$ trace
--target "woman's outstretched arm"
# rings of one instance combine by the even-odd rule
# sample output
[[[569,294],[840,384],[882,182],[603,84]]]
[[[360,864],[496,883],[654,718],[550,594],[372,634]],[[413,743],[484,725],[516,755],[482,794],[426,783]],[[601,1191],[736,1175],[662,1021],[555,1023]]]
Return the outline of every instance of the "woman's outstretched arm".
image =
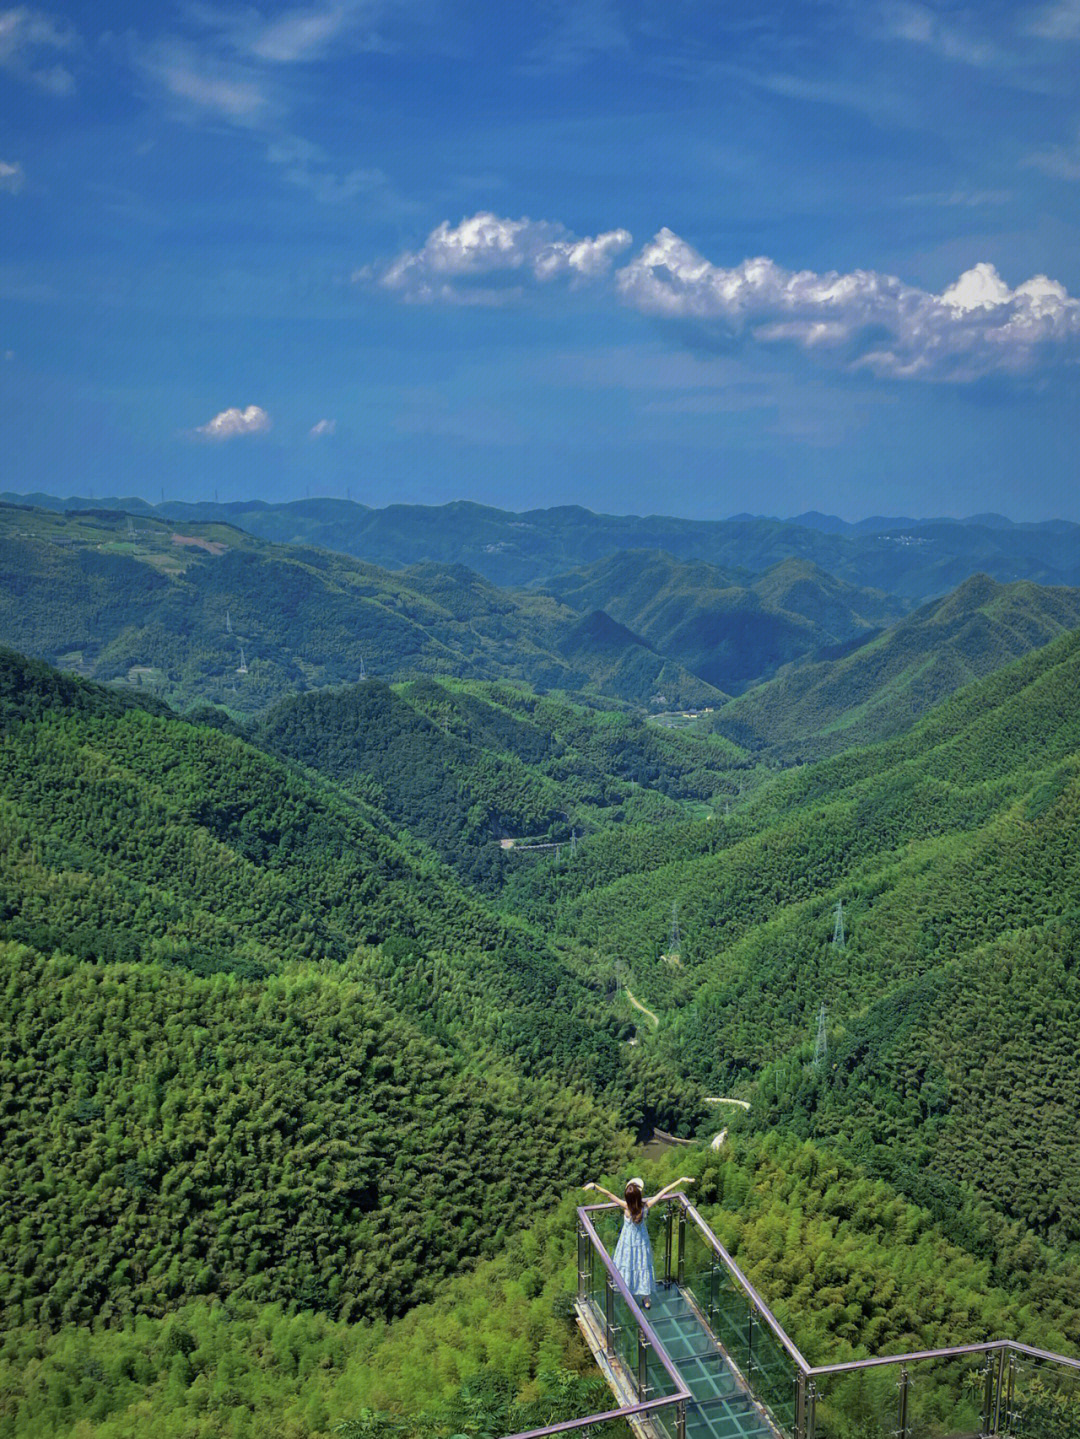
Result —
[[[589,1182],[583,1186],[584,1191],[595,1190],[620,1206],[625,1212],[627,1208],[625,1201],[621,1198],[594,1182]]]
[[[695,1182],[693,1177],[683,1176],[667,1185],[655,1195],[644,1200],[645,1206],[650,1208],[662,1199],[685,1184],[691,1184]]]

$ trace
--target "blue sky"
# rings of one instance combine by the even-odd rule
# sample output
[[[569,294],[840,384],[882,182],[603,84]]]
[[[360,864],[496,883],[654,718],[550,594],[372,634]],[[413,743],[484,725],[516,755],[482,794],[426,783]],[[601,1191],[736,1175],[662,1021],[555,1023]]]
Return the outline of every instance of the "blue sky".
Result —
[[[446,0],[325,0],[309,5],[96,2],[0,10],[0,395],[5,459],[0,489],[228,500],[346,494],[373,505],[469,498],[514,509],[573,502],[604,511],[719,516],[735,513],[958,514],[997,510],[1018,519],[1080,518],[1080,0],[964,5],[892,0],[744,4],[680,0],[540,0],[528,6]]]

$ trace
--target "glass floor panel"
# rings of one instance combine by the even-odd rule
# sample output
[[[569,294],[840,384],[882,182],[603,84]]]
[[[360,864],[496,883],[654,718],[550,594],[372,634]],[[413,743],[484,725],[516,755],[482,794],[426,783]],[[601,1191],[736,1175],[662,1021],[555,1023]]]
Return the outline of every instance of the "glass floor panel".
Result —
[[[694,1398],[687,1402],[687,1439],[779,1439],[778,1432],[759,1410],[709,1330],[675,1284],[653,1295],[647,1318]]]

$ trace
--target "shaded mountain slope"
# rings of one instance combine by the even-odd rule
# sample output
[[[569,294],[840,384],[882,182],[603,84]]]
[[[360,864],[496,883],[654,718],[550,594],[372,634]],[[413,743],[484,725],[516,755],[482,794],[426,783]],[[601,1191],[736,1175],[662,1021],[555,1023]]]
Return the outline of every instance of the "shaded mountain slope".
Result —
[[[621,1148],[614,1115],[590,1096],[618,1073],[617,1026],[540,938],[489,913],[430,858],[395,840],[377,812],[222,732],[124,704],[115,695],[0,651],[0,977],[5,997],[0,1031],[5,1077],[0,1213],[13,1266],[0,1301],[5,1322],[121,1322],[134,1312],[157,1314],[199,1293],[276,1300],[357,1318],[402,1312],[472,1256],[495,1250],[508,1223],[506,1182],[542,1189]]]
[[[707,741],[648,725],[638,717],[597,715],[557,700],[506,687],[446,685],[427,679],[394,690],[375,680],[337,692],[297,696],[274,707],[256,729],[259,741],[349,787],[435,849],[469,882],[489,890],[498,888],[506,867],[518,861],[500,842],[511,837],[564,842],[602,826],[648,819],[674,821],[685,814],[678,800],[709,800],[720,792],[734,793],[747,758],[719,736]]]
[[[832,577],[807,560],[787,560],[760,576],[722,570],[704,563],[686,564],[662,552],[625,552],[549,582],[546,591],[576,609],[600,608],[643,637],[654,649],[673,657],[717,687],[738,691],[787,662],[820,647],[848,640],[901,613],[901,606],[879,592],[859,590]]]
[[[383,947],[368,956],[369,969],[394,979],[395,964],[439,966],[443,978],[433,1003],[426,997],[418,1014],[436,1035],[479,1024],[496,1047],[518,1048],[540,1065],[566,1045],[592,1050],[589,1022],[574,1013],[588,1004],[588,994],[552,954],[521,928],[491,915],[428,856],[396,839],[390,822],[370,805],[312,781],[226,732],[128,707],[117,714],[117,696],[0,650],[5,744],[0,749],[1,872],[7,898],[0,933],[47,950],[56,946],[101,959],[153,959],[166,967],[263,978],[295,958],[330,964],[345,959],[358,944]]]

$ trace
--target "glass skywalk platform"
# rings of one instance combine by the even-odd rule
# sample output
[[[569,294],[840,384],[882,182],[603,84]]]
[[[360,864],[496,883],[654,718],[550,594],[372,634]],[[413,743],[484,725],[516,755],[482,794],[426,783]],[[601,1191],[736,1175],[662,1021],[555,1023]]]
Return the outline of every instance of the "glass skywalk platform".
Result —
[[[749,1389],[704,1322],[697,1308],[676,1284],[654,1295],[648,1317],[653,1329],[692,1396],[686,1403],[685,1439],[778,1439],[779,1431],[765,1416]]]
[[[575,1308],[580,1328],[617,1402],[613,1409],[509,1437],[523,1439],[574,1433],[590,1439],[674,1439],[1080,1439],[1080,1361],[1006,1339],[813,1367],[808,1362],[684,1194],[677,1194],[649,1218],[660,1288],[645,1311],[628,1291],[611,1258],[623,1215],[617,1205],[595,1205],[578,1208],[578,1280]]]

